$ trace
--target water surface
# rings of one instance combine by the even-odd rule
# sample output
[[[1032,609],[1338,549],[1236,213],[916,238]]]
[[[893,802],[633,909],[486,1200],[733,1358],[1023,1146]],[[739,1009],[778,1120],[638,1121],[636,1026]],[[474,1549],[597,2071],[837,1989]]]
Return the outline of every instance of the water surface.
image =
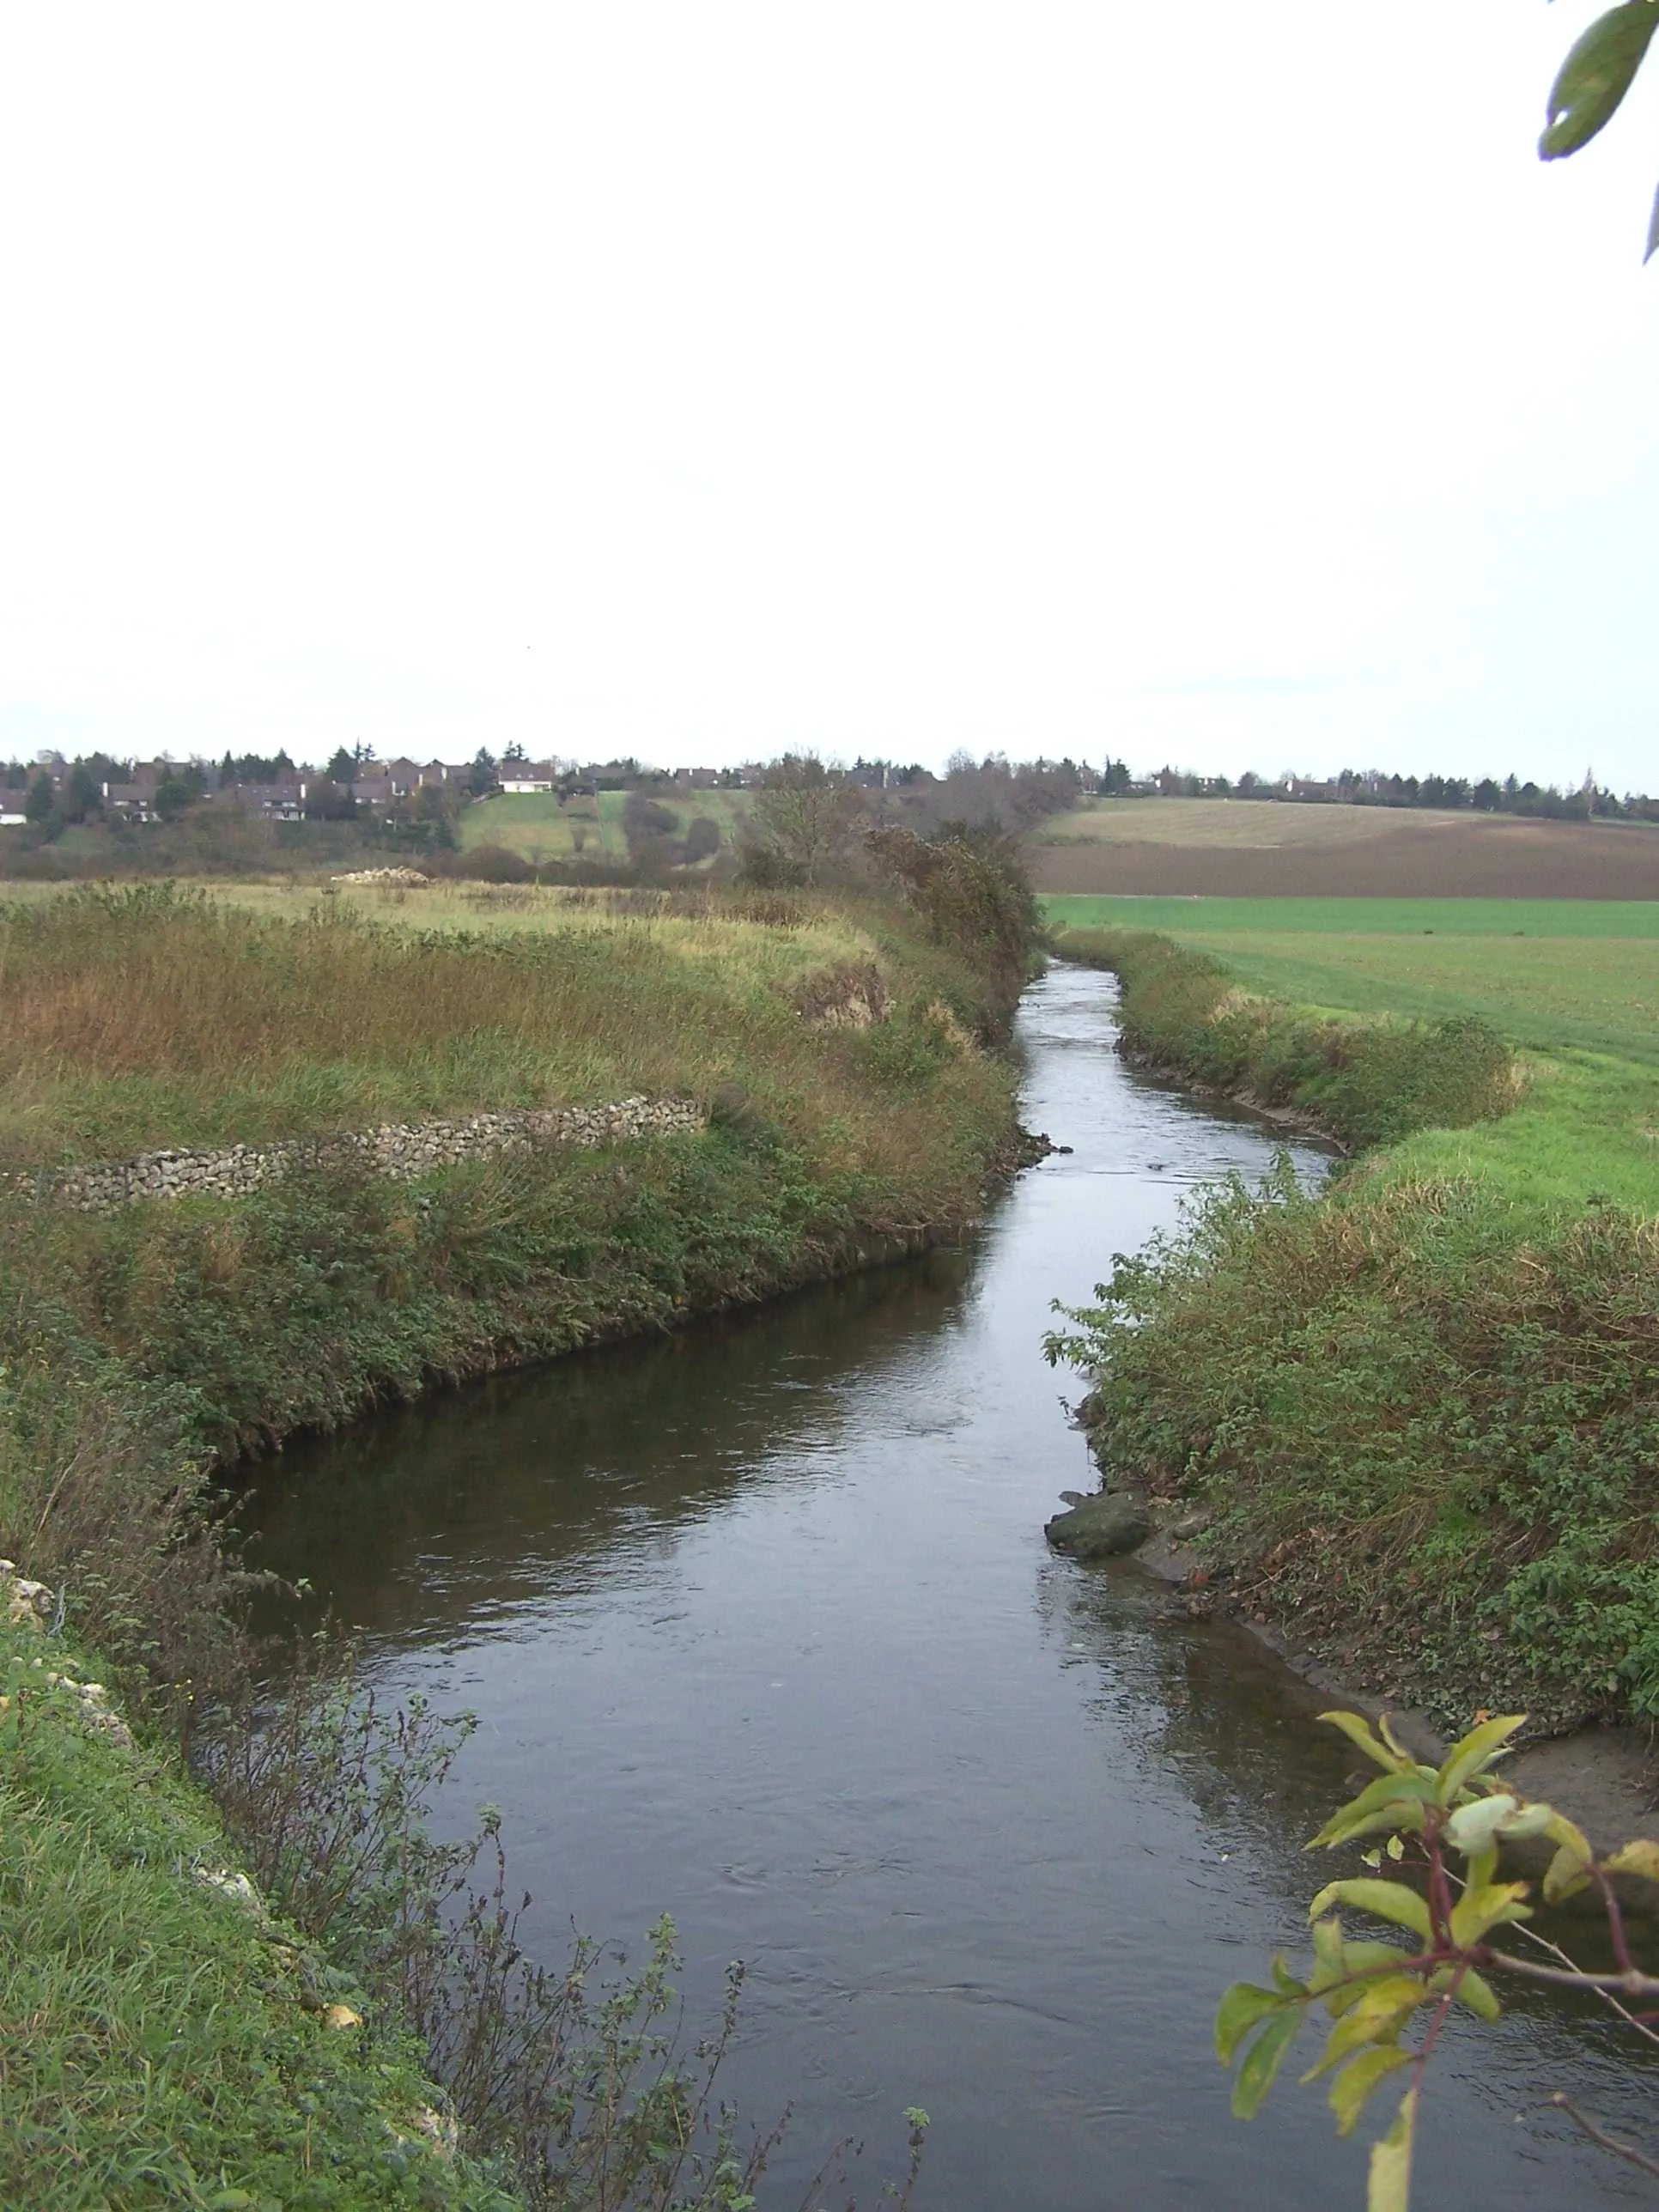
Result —
[[[1169,1619],[1164,1595],[1128,1566],[1085,1569],[1048,1553],[1041,1530],[1062,1488],[1093,1486],[1085,1453],[1039,1349],[1053,1297],[1083,1303],[1111,1261],[1174,1219],[1183,1191],[1228,1169],[1260,1171],[1278,1140],[1132,1075],[1114,1055],[1109,979],[1058,967],[1025,1000],[1026,1121],[1075,1149],[1026,1174],[963,1249],[793,1297],[764,1312],[491,1381],[286,1454],[262,1474],[270,1563],[308,1577],[362,1632],[373,1678],[480,1714],[445,1813],[501,1805],[515,1877],[538,1894],[546,1956],[562,1956],[566,1923],[633,1941],[663,1909],[679,1923],[693,2020],[708,2017],[728,1959],[749,1964],[744,2033],[726,2087],[757,2120],[796,2107],[779,2182],[800,2181],[829,2142],[851,2131],[899,2154],[903,2105],[922,2104],[934,2121],[920,2202],[953,2212],[1217,2206],[1308,2212],[1364,2203],[1364,2143],[1340,2144],[1319,2089],[1285,2081],[1252,2126],[1233,2123],[1209,2038],[1218,1991],[1300,1941],[1318,1867],[1300,1850],[1339,1793],[1349,1760],[1309,1719],[1311,1700],[1230,1626]],[[1640,2125],[1649,2095],[1606,2034],[1538,2003],[1492,2032],[1456,2032],[1437,2061],[1421,2152],[1419,2209],[1647,2203],[1646,2184],[1569,2140],[1540,2100],[1565,2083],[1605,2116]]]

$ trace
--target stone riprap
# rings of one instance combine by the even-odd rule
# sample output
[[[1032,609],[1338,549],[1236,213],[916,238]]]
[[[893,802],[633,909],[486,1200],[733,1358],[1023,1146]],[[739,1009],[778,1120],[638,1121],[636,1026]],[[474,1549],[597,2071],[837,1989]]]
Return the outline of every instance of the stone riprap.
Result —
[[[395,1180],[412,1180],[468,1160],[548,1144],[584,1146],[695,1132],[706,1127],[707,1114],[691,1099],[634,1097],[587,1106],[483,1113],[460,1119],[399,1124],[271,1145],[158,1151],[130,1160],[8,1179],[12,1192],[58,1202],[84,1212],[106,1212],[136,1202],[202,1196],[226,1199],[244,1196],[299,1169],[356,1164]]]

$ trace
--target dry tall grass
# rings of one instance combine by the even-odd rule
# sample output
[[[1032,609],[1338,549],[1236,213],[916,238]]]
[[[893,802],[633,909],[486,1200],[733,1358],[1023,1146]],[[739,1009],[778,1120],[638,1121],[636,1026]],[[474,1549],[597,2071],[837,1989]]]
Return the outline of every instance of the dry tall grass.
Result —
[[[117,892],[93,889],[0,908],[0,1167],[20,1167],[125,1154],[159,1145],[264,1139],[424,1114],[576,1102],[633,1091],[709,1092],[763,1062],[769,1079],[806,1115],[855,1108],[834,1053],[800,1019],[801,989],[813,976],[876,962],[878,944],[849,921],[799,906],[776,921],[707,901],[692,913],[538,902],[433,929],[401,908],[376,921],[344,902],[315,901],[300,915],[255,911],[163,884]]]

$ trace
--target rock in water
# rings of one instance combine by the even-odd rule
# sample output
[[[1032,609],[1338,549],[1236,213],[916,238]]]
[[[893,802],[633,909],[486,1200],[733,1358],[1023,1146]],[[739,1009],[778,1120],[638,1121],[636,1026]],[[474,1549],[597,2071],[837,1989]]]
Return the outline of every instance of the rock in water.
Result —
[[[1080,1560],[1092,1560],[1134,1551],[1152,1534],[1153,1523],[1139,1500],[1125,1492],[1107,1492],[1091,1498],[1049,1520],[1044,1531],[1051,1546]]]

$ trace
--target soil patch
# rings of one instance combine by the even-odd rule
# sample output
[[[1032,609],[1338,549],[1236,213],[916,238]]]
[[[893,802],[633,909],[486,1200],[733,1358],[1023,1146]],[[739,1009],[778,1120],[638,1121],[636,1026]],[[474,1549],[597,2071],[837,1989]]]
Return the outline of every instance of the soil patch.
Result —
[[[1024,849],[1036,889],[1042,894],[1370,897],[1516,897],[1612,900],[1659,898],[1659,834],[1644,826],[1481,819],[1397,826],[1397,821],[1374,838],[1259,846],[1116,842],[1030,844]]]

